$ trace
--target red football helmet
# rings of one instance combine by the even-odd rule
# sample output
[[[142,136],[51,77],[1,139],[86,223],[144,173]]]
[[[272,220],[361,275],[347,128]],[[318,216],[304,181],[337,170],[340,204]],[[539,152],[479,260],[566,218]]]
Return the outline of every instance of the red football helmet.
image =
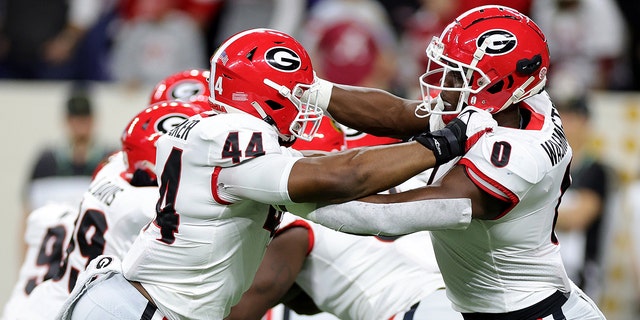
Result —
[[[435,114],[455,115],[459,113],[465,105],[471,105],[495,113],[538,93],[545,87],[546,75],[549,65],[549,53],[545,37],[541,30],[530,18],[511,8],[491,5],[478,7],[465,12],[448,25],[439,38],[434,37],[426,50],[429,61],[426,72],[420,78],[423,101],[419,108]],[[460,92],[457,105],[445,106],[440,95],[434,102],[432,90],[453,91]]]
[[[163,101],[179,100],[191,102],[192,101],[208,101],[210,95],[208,82],[209,74],[209,70],[197,69],[188,69],[172,74],[157,84],[154,88],[151,95],[149,104],[152,104]]]
[[[139,113],[132,119],[126,127],[121,137],[122,149],[127,170],[120,175],[130,183],[137,172],[145,172],[148,178],[152,180],[156,179],[154,171],[156,152],[156,141],[161,135],[166,133],[174,127],[190,117],[210,109],[209,103],[205,101],[197,101],[189,103],[176,100],[155,103]]]
[[[312,141],[301,140],[296,140],[292,147],[293,148],[299,150],[317,150],[329,152],[346,150],[345,132],[341,129],[340,125],[327,116],[323,116],[325,117],[322,121],[317,132],[316,132]]]
[[[226,40],[217,50],[211,58],[211,77],[209,83],[213,107],[225,112],[242,111],[264,120],[276,128],[283,144],[288,145],[292,144],[296,137],[308,141],[312,139],[322,120],[323,111],[315,104],[318,86],[310,58],[301,44],[289,35],[271,29],[251,29],[237,34]]]

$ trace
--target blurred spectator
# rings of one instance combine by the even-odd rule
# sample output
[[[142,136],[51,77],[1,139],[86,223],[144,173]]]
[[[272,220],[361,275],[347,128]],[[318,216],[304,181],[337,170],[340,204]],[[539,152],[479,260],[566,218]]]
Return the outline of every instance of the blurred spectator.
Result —
[[[375,36],[367,26],[356,21],[349,21],[345,20],[326,25],[313,49],[314,65],[320,77],[336,83],[390,88],[395,71],[393,67],[395,63],[391,54],[385,54],[382,47],[377,42]]]
[[[406,21],[410,19],[414,14],[421,6],[424,1],[420,0],[378,0],[384,7],[388,14],[390,20],[395,32],[397,37],[400,37],[404,32],[406,25]]]
[[[99,23],[105,16],[112,1],[90,0],[3,0],[2,16],[0,20],[0,77],[22,79],[64,79],[101,80],[105,78],[105,73],[101,63],[107,50],[105,37],[100,37],[105,31],[104,24]],[[94,30],[98,31],[86,37],[87,33]]]
[[[640,240],[640,236],[636,230],[640,230],[640,197],[637,196],[640,194],[640,179],[637,179],[627,187],[627,194],[625,198],[628,202],[624,209],[630,209],[629,216],[624,215],[630,218],[631,222],[627,224],[632,237],[630,245],[632,249],[630,253],[633,269],[633,278],[630,280],[634,282],[635,292],[635,302],[633,312],[636,318],[640,318]]]
[[[22,243],[23,247],[19,252],[21,255],[25,253],[27,248],[22,239],[26,228],[26,219],[30,212],[52,202],[77,206],[90,183],[94,170],[103,159],[115,150],[97,141],[94,136],[94,112],[87,88],[74,86],[66,103],[64,114],[65,140],[60,142],[52,143],[41,150],[37,156],[23,191],[23,205],[24,219],[22,219],[21,232],[17,232],[21,239],[16,243]],[[24,257],[20,256],[20,261]]]
[[[176,0],[175,5],[177,9],[181,10],[190,15],[201,29],[204,30],[209,22],[217,13],[220,8],[224,4],[225,0]],[[135,8],[137,5],[138,0],[119,0],[120,15],[123,20],[130,20],[134,18],[138,15]]]
[[[611,205],[608,209],[609,214],[606,225],[604,261],[607,261],[604,265],[605,276],[604,283],[604,291],[600,303],[603,312],[608,319],[621,320],[635,320],[640,319],[640,236],[638,232],[640,226],[640,180],[636,175],[635,180],[625,184],[617,192],[612,194]]]
[[[636,0],[617,0],[617,2],[625,19],[628,33],[628,43],[626,56],[628,68],[622,68],[621,72],[628,72],[628,79],[624,79],[618,89],[620,89],[640,91],[640,18],[640,3]]]
[[[400,39],[401,55],[401,60],[404,63],[399,64],[401,76],[400,77],[402,85],[408,98],[417,99],[421,99],[418,77],[423,74],[426,69],[427,63],[426,48],[434,36],[439,37],[445,27],[459,15],[460,11],[460,0],[421,0],[419,9],[406,21],[404,31]]]
[[[38,154],[24,193],[25,212],[29,212],[53,200],[60,202],[66,202],[74,205],[78,203],[83,193],[87,189],[94,170],[99,163],[114,150],[97,141],[94,135],[95,120],[92,103],[86,89],[73,89],[66,103],[65,112],[65,141],[47,146]]]
[[[571,166],[572,184],[566,192],[559,207],[556,228],[563,260],[569,277],[590,296],[597,301],[602,291],[602,229],[606,204],[614,184],[612,170],[591,153],[588,146],[591,136],[590,112],[586,95],[568,98],[557,99],[557,107],[561,115],[565,134],[573,150],[573,158]]]
[[[220,20],[217,26],[217,32],[210,47],[216,48],[225,40],[232,35],[241,31],[254,28],[268,28],[278,30],[295,36],[307,12],[307,0],[226,0],[219,15]]]
[[[206,39],[214,39],[218,31],[218,27],[220,23],[220,15],[224,5],[231,1],[219,0],[176,0],[176,8],[186,13],[191,17],[206,36]],[[134,8],[138,0],[119,0],[119,8],[118,12],[121,19],[127,21],[135,18],[136,14]],[[210,46],[209,43],[214,41],[205,41],[205,46],[203,54],[205,59],[204,64],[209,65],[208,59],[215,50],[216,46]]]
[[[378,2],[371,0],[325,0],[319,2],[310,9],[309,18],[304,26],[301,40],[308,50],[314,62],[314,67],[320,77],[338,83],[350,85],[370,86],[392,91],[396,91],[397,69],[397,41],[385,10]]]
[[[532,11],[531,16],[538,24],[547,37],[551,56],[551,67],[549,83],[553,85],[557,78],[573,77],[585,89],[607,89],[611,87],[614,66],[622,56],[625,43],[624,23],[619,9],[614,0],[534,0],[532,4]]]
[[[331,82],[349,85],[374,87],[397,92],[397,42],[392,28],[387,18],[385,10],[378,2],[371,0],[325,0],[319,2],[311,8],[309,18],[304,27],[304,35],[300,37],[312,58],[318,76]],[[400,140],[386,137],[378,137],[359,132],[341,125],[346,134],[348,148],[397,142]]]
[[[112,60],[112,70],[115,80],[123,81],[134,88],[146,87],[150,90],[153,86],[167,76],[180,70],[206,67],[205,45],[204,34],[194,19],[186,13],[178,9],[176,0],[136,0],[132,9],[133,17],[129,20],[124,20],[117,32],[113,43]]]
[[[189,14],[197,23],[205,36],[204,53],[205,59],[204,63],[208,67],[210,57],[218,46],[213,46],[213,40],[218,33],[223,9],[228,0],[179,0],[179,8]]]
[[[530,16],[532,3],[533,0],[465,0],[460,2],[460,14],[466,11],[479,6],[488,5],[497,5],[509,7],[517,10],[525,15]]]
[[[83,80],[108,81],[112,79],[109,62],[113,37],[113,26],[117,20],[117,5],[120,0],[71,0],[72,6],[71,14],[74,21],[83,21],[82,24],[89,26],[76,50],[76,63],[75,72],[77,75],[72,79]]]

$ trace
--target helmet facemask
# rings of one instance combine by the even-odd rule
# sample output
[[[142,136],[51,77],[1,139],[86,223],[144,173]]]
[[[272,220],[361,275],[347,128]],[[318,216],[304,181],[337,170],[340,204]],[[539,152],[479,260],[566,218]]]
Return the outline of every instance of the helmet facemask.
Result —
[[[474,59],[470,64],[466,64],[443,55],[444,49],[444,45],[438,37],[434,37],[426,51],[428,59],[427,71],[419,78],[423,102],[417,107],[416,114],[425,112],[429,114],[454,116],[460,113],[466,105],[473,105],[474,101],[469,102],[470,95],[476,94],[485,88],[490,82],[490,78],[481,70],[475,66],[483,54],[483,47],[479,48],[480,54],[474,55]],[[458,93],[457,102],[449,99],[443,99],[443,94],[449,98],[452,97],[452,93]],[[472,87],[475,80],[476,88]]]
[[[294,86],[293,91],[283,85],[280,85],[269,79],[265,78],[263,82],[268,86],[278,91],[280,95],[288,99],[296,108],[299,111],[289,126],[289,131],[293,137],[307,141],[311,141],[320,126],[323,116],[323,110],[317,105],[319,88],[318,82],[314,80],[312,84],[308,85],[299,83]],[[263,118],[267,116],[263,110],[256,108]]]

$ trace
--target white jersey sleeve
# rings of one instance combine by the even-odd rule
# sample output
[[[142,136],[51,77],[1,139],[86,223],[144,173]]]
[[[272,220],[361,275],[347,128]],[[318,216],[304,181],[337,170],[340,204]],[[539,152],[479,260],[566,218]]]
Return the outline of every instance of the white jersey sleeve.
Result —
[[[294,164],[300,157],[295,156],[285,149],[282,154],[277,154],[267,155],[248,161],[242,166],[231,167],[221,170],[218,181],[218,191],[221,198],[230,202],[234,202],[244,199],[251,199],[256,201],[278,205],[293,204],[288,193],[288,186],[289,174]]]

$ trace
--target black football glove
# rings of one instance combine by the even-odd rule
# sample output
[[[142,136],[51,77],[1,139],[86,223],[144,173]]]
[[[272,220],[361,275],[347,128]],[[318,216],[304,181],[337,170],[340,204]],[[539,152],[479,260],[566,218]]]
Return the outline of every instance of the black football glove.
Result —
[[[493,118],[487,111],[474,107],[467,107],[454,119],[451,121],[442,129],[431,132],[426,132],[416,136],[412,139],[420,143],[433,152],[436,159],[436,164],[440,165],[462,155],[485,133],[493,131],[493,128],[497,126],[497,122]]]

